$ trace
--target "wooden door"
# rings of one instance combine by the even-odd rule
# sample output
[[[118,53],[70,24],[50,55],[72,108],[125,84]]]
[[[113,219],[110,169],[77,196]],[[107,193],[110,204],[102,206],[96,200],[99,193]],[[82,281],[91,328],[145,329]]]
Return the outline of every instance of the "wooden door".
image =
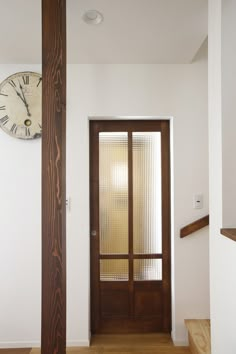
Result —
[[[90,121],[90,175],[91,241],[91,325],[92,333],[134,333],[157,332],[170,332],[171,328],[170,264],[170,176],[169,121],[132,121]]]

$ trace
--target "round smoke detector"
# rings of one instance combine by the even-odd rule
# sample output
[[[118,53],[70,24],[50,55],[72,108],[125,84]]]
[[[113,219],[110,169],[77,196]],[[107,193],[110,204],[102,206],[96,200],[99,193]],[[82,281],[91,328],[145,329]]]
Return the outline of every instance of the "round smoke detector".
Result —
[[[96,10],[89,10],[85,12],[82,17],[85,23],[95,25],[97,25],[103,22],[103,15],[101,13]]]

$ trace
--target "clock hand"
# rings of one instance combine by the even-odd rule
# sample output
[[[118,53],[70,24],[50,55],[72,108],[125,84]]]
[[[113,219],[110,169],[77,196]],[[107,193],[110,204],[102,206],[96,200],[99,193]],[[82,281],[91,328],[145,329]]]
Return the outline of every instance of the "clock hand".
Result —
[[[17,95],[23,102],[27,110],[27,115],[30,116],[31,116],[30,111],[29,113],[28,105],[24,97],[21,96],[20,92],[18,92],[18,90],[12,85],[11,85],[14,89]]]
[[[21,85],[19,81],[19,86],[22,93],[23,101],[26,107],[28,116],[31,116],[29,109],[29,106],[27,102],[24,94],[22,85]]]
[[[20,93],[16,90],[15,90],[17,95],[23,102],[25,105],[25,102]]]

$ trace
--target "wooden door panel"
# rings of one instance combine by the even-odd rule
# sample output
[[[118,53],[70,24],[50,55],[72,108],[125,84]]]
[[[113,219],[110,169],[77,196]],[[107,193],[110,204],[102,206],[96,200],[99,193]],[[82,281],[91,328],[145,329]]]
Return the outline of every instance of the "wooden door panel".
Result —
[[[101,282],[100,291],[101,306],[101,310],[100,318],[104,321],[108,318],[128,318],[130,311],[130,303],[129,286],[128,282],[122,282],[115,283],[105,282]]]
[[[162,316],[163,300],[162,288],[161,286],[158,288],[154,286],[153,288],[148,287],[147,288],[145,283],[141,283],[137,288],[134,284],[134,317],[137,318],[153,318],[157,317]]]

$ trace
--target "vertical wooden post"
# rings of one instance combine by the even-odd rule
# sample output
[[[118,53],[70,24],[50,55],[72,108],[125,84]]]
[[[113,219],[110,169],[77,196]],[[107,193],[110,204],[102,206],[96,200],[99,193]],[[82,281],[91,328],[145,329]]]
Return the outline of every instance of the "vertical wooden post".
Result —
[[[66,219],[66,114],[66,0],[42,0],[42,73],[42,103],[43,107],[42,114],[42,319],[41,354],[62,354],[66,353]]]

